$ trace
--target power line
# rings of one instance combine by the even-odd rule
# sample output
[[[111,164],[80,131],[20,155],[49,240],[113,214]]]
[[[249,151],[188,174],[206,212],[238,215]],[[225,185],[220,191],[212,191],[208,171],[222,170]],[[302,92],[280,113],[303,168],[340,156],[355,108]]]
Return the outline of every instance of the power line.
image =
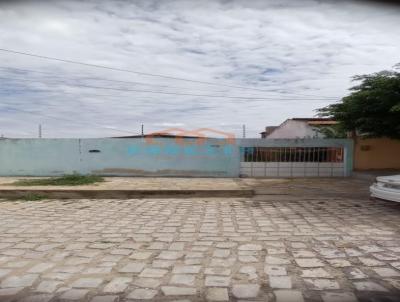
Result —
[[[142,82],[132,81],[118,80],[96,77],[91,77],[87,78],[80,78],[83,80],[94,80],[112,82],[118,83],[131,84],[149,86],[165,88],[172,88],[185,89],[201,91],[209,91],[211,90],[207,90],[195,88],[190,88],[178,86],[163,85],[146,83]],[[21,71],[51,75],[53,79],[54,77],[59,78],[66,78],[65,76],[57,76],[50,72],[46,72],[29,69],[25,69],[12,67],[8,67],[0,66],[0,69],[2,69],[14,71],[14,70]],[[271,93],[291,95],[295,95],[297,94],[290,93],[286,93],[278,92],[271,90],[262,90]],[[338,99],[334,97],[318,97],[318,99],[326,98],[327,99]],[[223,91],[210,91],[219,93],[217,92],[223,93],[228,91],[225,90]],[[74,80],[78,80],[73,78],[71,78]],[[66,79],[72,79],[70,78],[68,78]]]
[[[89,85],[77,84],[71,85],[73,84],[67,84],[63,83],[63,85],[74,87],[78,87],[94,89],[115,90],[115,91],[132,92],[146,93],[157,94],[173,95],[184,96],[201,97],[210,98],[226,98],[231,99],[254,100],[270,100],[274,101],[278,100],[295,101],[301,100],[302,101],[311,100],[309,99],[282,98],[252,97],[233,96],[215,95],[195,94],[185,93],[169,92],[165,92],[150,90],[128,89],[124,88],[106,87]],[[0,79],[13,80],[21,81],[34,82],[48,84],[48,83],[42,81],[25,79],[14,78],[6,77],[0,77]],[[317,100],[316,98],[312,100]]]
[[[87,63],[65,59],[58,58],[40,55],[35,54],[26,52],[22,52],[8,49],[0,48],[0,51],[16,54],[28,56],[43,59],[56,61],[73,64],[96,68],[100,68],[104,69],[131,73],[146,76],[158,77],[172,80],[176,80],[209,85],[225,87],[236,88],[241,89],[261,91],[265,92],[269,92],[271,91],[256,88],[252,87],[239,86],[224,84],[219,84],[206,81],[202,81],[171,76],[151,73],[142,72],[126,69],[121,68],[117,68],[95,64]],[[307,96],[311,97],[311,95],[302,95]]]
[[[79,79],[83,80],[89,80],[113,82],[117,83],[130,84],[148,86],[158,87],[165,88],[170,88],[187,89],[201,91],[211,91],[209,90],[195,88],[191,88],[176,86],[164,85],[145,83],[144,82],[130,81],[118,80],[110,79],[95,77],[88,77],[84,78],[84,77]],[[12,67],[8,67],[0,66],[1,69],[12,70],[22,71],[50,75],[54,78],[54,77],[59,78],[67,78],[64,76],[58,76],[54,75],[54,73],[39,71],[34,70],[30,69],[24,69]],[[228,92],[225,90],[223,91],[212,91],[215,92]],[[74,78],[71,79],[75,80],[79,80],[75,78]]]

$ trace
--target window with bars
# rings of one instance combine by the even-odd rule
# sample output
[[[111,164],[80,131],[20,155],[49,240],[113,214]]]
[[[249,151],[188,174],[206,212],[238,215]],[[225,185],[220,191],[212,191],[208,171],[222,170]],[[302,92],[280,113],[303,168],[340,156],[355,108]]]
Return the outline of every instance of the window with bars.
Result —
[[[242,150],[243,161],[246,162],[343,162],[343,148],[333,147],[243,147]]]

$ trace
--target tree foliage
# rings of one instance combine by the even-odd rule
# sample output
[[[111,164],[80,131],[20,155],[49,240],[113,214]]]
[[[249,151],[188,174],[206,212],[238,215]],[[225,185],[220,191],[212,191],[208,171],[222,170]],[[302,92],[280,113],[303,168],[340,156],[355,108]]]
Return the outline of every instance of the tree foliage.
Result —
[[[326,138],[330,139],[330,138],[334,139],[339,138],[347,138],[347,131],[343,128],[341,124],[340,123],[338,124],[329,126],[329,127],[324,126],[322,127],[316,127],[317,131],[322,134],[323,134],[323,137]]]
[[[342,101],[317,110],[320,116],[329,117],[333,118],[339,122],[340,127],[346,131],[356,131],[363,135],[371,137],[387,137],[400,139],[400,72],[388,71],[384,71],[368,75],[362,75],[353,77],[355,81],[361,81],[360,84],[351,88],[352,93],[341,100]]]

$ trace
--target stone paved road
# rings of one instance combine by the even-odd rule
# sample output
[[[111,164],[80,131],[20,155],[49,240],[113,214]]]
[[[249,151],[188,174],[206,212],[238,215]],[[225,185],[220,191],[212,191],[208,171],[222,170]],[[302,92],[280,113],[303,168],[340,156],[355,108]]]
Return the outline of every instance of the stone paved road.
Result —
[[[0,301],[91,301],[95,302],[120,301],[266,301],[289,302],[306,301],[341,302],[364,301],[400,301],[400,204],[356,198],[302,198],[283,200],[260,196],[254,199],[154,199],[122,200],[55,200],[26,202],[0,201]]]

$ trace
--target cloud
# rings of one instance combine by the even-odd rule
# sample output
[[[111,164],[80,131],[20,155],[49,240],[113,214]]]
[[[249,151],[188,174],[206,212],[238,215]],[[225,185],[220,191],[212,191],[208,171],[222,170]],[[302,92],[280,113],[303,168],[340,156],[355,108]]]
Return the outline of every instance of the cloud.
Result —
[[[258,136],[265,126],[277,124],[290,117],[313,116],[315,109],[339,99],[347,93],[352,76],[387,69],[399,62],[400,8],[361,1],[281,0],[257,0],[205,1],[183,0],[159,1],[155,0],[119,1],[92,0],[88,1],[25,1],[0,3],[0,46],[4,48],[148,73],[159,74],[229,85],[251,87],[267,91],[260,91],[199,84],[69,64],[0,52],[0,130],[7,136],[36,136],[38,123],[42,123],[45,137],[99,137],[138,133],[143,123],[147,131],[157,131],[169,125],[183,125],[189,129],[208,127],[241,134],[242,124],[246,124],[249,136]],[[213,98],[126,91],[126,89],[213,95],[223,95],[271,98],[267,100]],[[111,88],[116,90],[93,88],[83,86]]]

